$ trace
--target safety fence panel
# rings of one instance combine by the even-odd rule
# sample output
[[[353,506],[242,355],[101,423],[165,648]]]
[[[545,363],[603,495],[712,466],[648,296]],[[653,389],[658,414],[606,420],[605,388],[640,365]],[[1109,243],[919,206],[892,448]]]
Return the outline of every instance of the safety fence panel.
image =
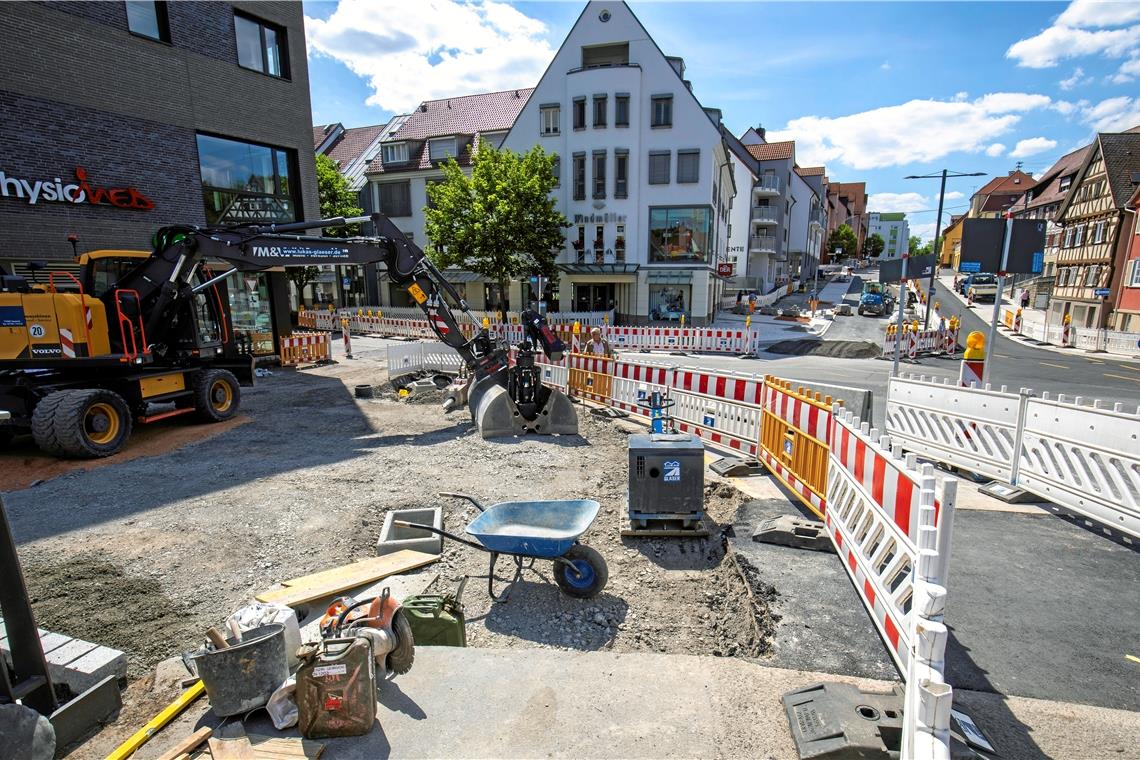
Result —
[[[313,332],[309,333],[299,332],[280,337],[280,361],[283,366],[294,366],[299,364],[331,359],[331,338],[329,332]]]
[[[668,394],[674,370],[672,366],[632,361],[621,359],[614,363],[610,405],[635,415],[649,419],[651,411],[645,406],[641,406],[640,402],[645,402],[653,392]]]
[[[1052,400],[1044,393],[1041,398],[1028,399],[1025,408],[1021,452],[1016,485],[1068,509],[1140,540],[1140,443],[1136,434],[1140,427],[1140,415],[1123,411],[1122,405],[1116,404],[1112,409],[1083,405],[1080,398],[1071,403],[1062,396]]]
[[[404,375],[424,371],[424,355],[422,343],[406,343],[388,346],[386,350],[388,374],[390,381]]]
[[[906,449],[1008,483],[1014,482],[1018,432],[1022,405],[1029,392],[1017,394],[989,388],[962,388],[948,380],[937,381],[913,375],[889,378],[886,412],[886,431]]]
[[[339,316],[333,312],[314,310],[303,310],[298,313],[298,326],[320,330],[333,330],[339,328]]]
[[[606,338],[615,350],[638,350],[650,348],[648,338],[644,328],[634,327],[608,327],[604,332]]]
[[[569,376],[568,361],[565,357],[561,362],[555,363],[540,359],[536,357],[535,365],[542,370],[542,382],[546,385],[553,387],[564,392],[568,391],[568,382]]]
[[[914,455],[903,456],[902,449],[836,404],[831,415],[833,427],[827,510],[824,521],[844,568],[906,682],[903,717],[902,757],[949,758],[949,725],[952,690],[943,679],[947,630],[943,620],[956,483],[943,483],[940,499],[932,465],[917,468]]]
[[[568,360],[568,390],[570,395],[609,405],[611,391],[613,359],[593,355],[571,353]]]
[[[956,330],[943,329],[918,330],[917,332],[910,330],[902,332],[902,344],[900,348],[900,353],[907,355],[953,352],[956,348],[958,334]],[[894,355],[895,347],[900,335],[891,325],[885,331],[882,344],[882,353],[885,358],[889,358]]]
[[[464,369],[465,363],[459,353],[453,347],[441,342],[420,342],[423,356],[423,370],[430,372],[438,372],[450,374],[458,374]]]
[[[669,396],[675,403],[671,410],[678,429],[697,436],[708,445],[724,450],[743,453],[752,456],[757,456],[757,440],[755,434],[759,424],[760,408],[733,401],[685,392],[675,388],[669,391]]]
[[[752,352],[754,348],[754,336],[757,334],[750,330],[736,329],[706,328],[702,332],[700,350],[706,352],[739,354]]]
[[[759,431],[758,459],[813,512],[821,517],[827,512],[828,455],[831,432],[831,398],[799,388],[793,390],[790,383],[771,376],[766,376],[763,383],[762,416]]]

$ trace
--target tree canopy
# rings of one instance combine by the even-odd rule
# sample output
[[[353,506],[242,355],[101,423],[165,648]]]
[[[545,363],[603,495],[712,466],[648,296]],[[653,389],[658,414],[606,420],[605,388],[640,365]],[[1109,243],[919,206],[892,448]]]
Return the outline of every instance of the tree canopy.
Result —
[[[359,198],[357,193],[351,190],[345,178],[339,171],[337,163],[327,155],[316,155],[316,166],[320,212],[323,219],[341,216],[346,217],[354,217],[363,215],[363,210],[358,204]],[[360,224],[353,224],[342,227],[323,229],[323,235],[333,237],[344,237],[359,234]]]
[[[911,256],[917,256],[930,254],[933,250],[933,244],[929,243],[923,244],[920,237],[911,235],[909,239],[908,244],[908,251]]]
[[[556,182],[554,171],[555,156],[536,146],[521,155],[481,141],[472,156],[472,170],[469,177],[452,157],[440,165],[445,179],[428,185],[428,206],[425,210],[426,234],[430,242],[428,254],[438,267],[463,267],[499,283],[504,294],[510,280],[533,275],[554,276],[556,255],[564,244],[563,228],[570,226],[550,196]]]
[[[858,243],[854,230],[847,224],[841,225],[832,232],[828,240],[828,251],[833,255],[838,255],[850,257],[855,257]]]
[[[865,239],[864,248],[865,253],[868,257],[875,258],[879,257],[885,248],[885,242],[881,235],[877,233],[873,233]]]

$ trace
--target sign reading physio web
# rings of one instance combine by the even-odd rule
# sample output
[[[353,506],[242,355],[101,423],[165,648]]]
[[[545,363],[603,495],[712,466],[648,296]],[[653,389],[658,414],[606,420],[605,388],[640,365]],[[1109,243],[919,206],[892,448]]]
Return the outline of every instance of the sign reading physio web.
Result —
[[[65,182],[60,176],[49,179],[27,179],[10,175],[0,170],[0,197],[7,199],[19,199],[30,205],[46,202],[98,205],[109,205],[117,208],[148,211],[154,208],[154,202],[134,187],[105,187],[93,184],[88,178],[87,169],[77,166],[74,171],[75,182]]]

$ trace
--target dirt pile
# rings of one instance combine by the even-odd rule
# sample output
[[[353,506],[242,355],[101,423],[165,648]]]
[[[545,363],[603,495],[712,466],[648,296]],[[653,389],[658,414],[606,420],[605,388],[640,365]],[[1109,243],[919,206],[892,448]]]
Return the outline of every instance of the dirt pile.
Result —
[[[830,341],[814,339],[800,339],[781,341],[765,348],[766,352],[784,355],[802,356],[807,355],[838,358],[858,359],[875,358],[879,357],[882,349],[876,344],[865,341]]]

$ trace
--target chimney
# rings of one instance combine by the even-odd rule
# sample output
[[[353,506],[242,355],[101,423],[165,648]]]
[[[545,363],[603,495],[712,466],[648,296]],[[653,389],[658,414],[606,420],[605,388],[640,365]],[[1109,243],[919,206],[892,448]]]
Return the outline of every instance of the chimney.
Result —
[[[426,103],[422,103],[420,107],[420,111],[423,112],[427,112],[428,108]]]
[[[766,129],[761,125],[756,126],[756,131],[762,140],[766,140]]]

